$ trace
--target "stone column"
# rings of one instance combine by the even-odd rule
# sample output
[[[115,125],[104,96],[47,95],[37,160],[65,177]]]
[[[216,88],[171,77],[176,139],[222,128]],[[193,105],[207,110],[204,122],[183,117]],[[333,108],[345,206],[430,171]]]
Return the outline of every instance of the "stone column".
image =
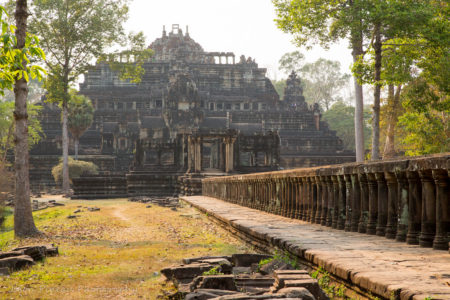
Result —
[[[355,174],[351,174],[352,189],[353,195],[352,199],[351,218],[351,226],[350,230],[353,232],[358,232],[359,222],[361,211],[361,192],[358,174],[354,173]]]
[[[378,219],[376,229],[376,235],[381,236],[385,236],[385,232],[387,221],[387,210],[388,194],[387,185],[384,176],[384,172],[377,172],[375,174],[377,182],[378,188]]]
[[[332,225],[333,216],[334,212],[334,191],[333,187],[332,176],[326,176],[327,194],[328,199],[327,202],[327,209],[326,226],[331,227]]]
[[[293,218],[297,219],[301,219],[300,200],[301,202],[301,191],[302,185],[301,187],[302,181],[301,183],[301,178],[297,177],[295,177],[294,180],[294,187],[295,185],[294,192],[295,193],[294,200],[294,213]]]
[[[322,202],[322,188],[321,177],[319,176],[315,176],[316,190],[316,204],[315,217],[314,221],[316,224],[320,224],[321,222]]]
[[[346,213],[346,188],[345,179],[344,175],[338,175],[339,188],[338,201],[338,212],[337,229],[341,230],[345,229]]]
[[[433,243],[433,248],[440,250],[445,250],[449,249],[450,229],[450,193],[448,181],[448,175],[446,170],[437,169],[439,170],[433,170],[432,173],[435,182],[436,188],[436,234]]]
[[[338,208],[339,200],[339,183],[338,176],[332,174],[331,179],[333,187],[333,203],[332,222],[332,228],[337,228],[338,220],[338,216],[339,206]]]
[[[398,206],[398,196],[397,192],[398,190],[397,179],[395,173],[389,172],[385,172],[385,176],[387,184],[388,190],[387,216],[387,221],[385,237],[389,239],[393,239],[396,237],[397,231]]]
[[[315,176],[311,176],[313,177],[310,177],[311,183],[311,202],[310,217],[310,221],[311,223],[315,223],[317,210],[317,201],[318,197],[317,184],[317,180]]]
[[[412,244],[416,245],[419,244],[419,235],[421,226],[422,202],[422,186],[417,172],[411,171],[407,171],[406,174],[408,182],[408,231],[406,240],[407,244]]]
[[[307,197],[308,209],[308,213],[306,217],[306,221],[313,223],[314,221],[315,214],[314,207],[314,177],[307,177]]]
[[[351,231],[352,221],[352,212],[353,194],[352,179],[350,174],[346,174],[344,175],[346,191],[345,206],[345,231]]]
[[[366,229],[366,233],[372,235],[376,234],[376,230],[378,213],[378,194],[377,183],[376,178],[374,173],[371,173],[367,174],[369,194],[369,217]]]
[[[408,182],[406,176],[406,172],[402,171],[396,171],[395,173],[397,180],[398,184],[397,195],[398,202],[397,227],[396,240],[400,242],[406,241],[407,232],[408,228],[409,212],[408,204],[409,194]]]
[[[421,226],[421,230],[419,238],[419,245],[422,247],[432,247],[435,235],[436,225],[436,196],[434,183],[431,170],[420,170],[419,174],[422,184],[422,211]]]
[[[358,175],[360,186],[361,200],[360,205],[361,209],[359,222],[358,227],[358,232],[361,233],[366,233],[366,227],[368,222],[369,216],[369,191],[367,179],[367,175],[360,170],[360,172]]]
[[[328,205],[328,196],[327,177],[325,176],[320,176],[321,180],[322,208],[320,222],[321,225],[326,226],[327,219]]]
[[[301,217],[301,220],[307,221],[308,211],[309,207],[308,196],[308,181],[307,177],[302,177],[301,180],[302,184],[301,193],[300,207],[301,209],[300,213]]]

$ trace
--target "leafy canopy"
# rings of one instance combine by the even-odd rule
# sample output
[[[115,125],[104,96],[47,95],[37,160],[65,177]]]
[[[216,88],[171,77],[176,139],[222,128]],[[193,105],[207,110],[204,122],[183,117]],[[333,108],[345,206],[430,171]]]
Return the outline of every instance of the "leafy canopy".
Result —
[[[75,139],[79,139],[83,134],[91,125],[93,121],[94,109],[91,102],[89,98],[83,95],[77,95],[75,91],[72,91],[70,99],[67,106],[68,110],[68,128],[70,132]]]

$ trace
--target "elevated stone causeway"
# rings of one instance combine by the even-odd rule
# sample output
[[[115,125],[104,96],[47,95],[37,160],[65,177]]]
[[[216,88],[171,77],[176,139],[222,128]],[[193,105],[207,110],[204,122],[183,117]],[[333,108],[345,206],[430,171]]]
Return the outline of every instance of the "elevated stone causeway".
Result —
[[[366,235],[339,230],[272,214],[230,203],[215,198],[204,196],[193,196],[181,198],[216,219],[230,230],[257,247],[268,250],[275,247],[289,252],[299,258],[301,262],[314,268],[321,267],[331,274],[337,280],[347,284],[366,297],[375,296],[387,299],[434,299],[450,299],[450,255],[444,251],[437,251],[430,249],[398,242],[373,235]]]
[[[450,257],[448,253],[450,233],[450,183],[449,179],[450,153],[436,155],[365,163],[354,163],[253,174],[209,178],[202,181],[202,194],[209,197],[185,198],[189,202],[206,211],[258,246],[267,247],[278,247],[289,251],[314,267],[320,266],[345,282],[361,288],[363,293],[371,293],[385,298],[406,299],[420,299],[428,297],[435,299],[450,299]]]

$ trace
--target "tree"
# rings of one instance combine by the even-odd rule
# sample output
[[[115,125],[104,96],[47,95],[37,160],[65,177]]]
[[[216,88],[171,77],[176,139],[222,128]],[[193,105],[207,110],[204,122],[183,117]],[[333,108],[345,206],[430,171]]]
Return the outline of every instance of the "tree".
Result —
[[[354,63],[358,60],[360,55],[364,54],[363,45],[364,37],[367,36],[367,30],[365,22],[365,13],[361,4],[365,1],[352,0],[348,1],[339,1],[317,0],[313,1],[293,0],[272,0],[275,6],[277,15],[276,22],[279,28],[286,32],[294,35],[294,40],[297,45],[310,47],[318,42],[323,46],[326,47],[331,43],[341,38],[349,37]],[[357,161],[364,161],[363,93],[361,84],[355,78],[354,82],[355,88],[355,131],[356,157]]]
[[[0,40],[1,45],[0,56],[0,90],[2,94],[4,89],[12,89],[14,86],[15,100],[14,119],[15,127],[14,132],[15,154],[15,161],[14,165],[15,173],[15,194],[14,227],[15,237],[21,237],[32,236],[39,233],[34,223],[31,207],[29,186],[28,137],[28,116],[27,105],[28,83],[29,77],[42,79],[42,70],[39,66],[35,65],[35,61],[45,57],[44,53],[38,46],[38,39],[34,36],[27,34],[27,19],[29,14],[26,0],[17,0],[15,11],[16,26],[10,26],[4,18],[7,14],[4,8],[0,6],[0,16],[1,30],[2,34]]]
[[[93,121],[94,109],[90,100],[90,99],[82,95],[78,95],[74,92],[72,92],[70,99],[68,103],[68,128],[74,139],[75,149],[75,160],[78,160],[78,153],[79,139],[84,133],[91,125]]]
[[[313,63],[306,63],[300,70],[301,77],[304,82],[304,92],[305,98],[319,104],[327,110],[331,107],[332,104],[340,100],[339,92],[349,81],[350,75],[341,73],[340,68],[340,62],[321,58]]]
[[[286,80],[282,79],[283,80],[272,80],[272,85],[273,83],[274,87],[280,98],[282,101],[284,98],[284,94],[286,86]]]
[[[355,112],[354,107],[347,105],[343,101],[338,101],[331,106],[329,110],[328,110],[323,113],[323,119],[328,122],[330,129],[334,130],[339,138],[343,141],[344,149],[355,150],[355,142],[354,144],[355,135],[354,116]],[[370,112],[370,108],[366,107],[364,110],[364,134],[369,137],[371,131],[369,125],[370,118],[371,116]],[[365,148],[368,149],[370,145],[368,138],[365,142]]]
[[[294,52],[287,53],[282,56],[279,61],[279,69],[285,73],[287,75],[291,74],[292,72],[293,71],[298,72],[302,67],[304,63],[304,55],[298,51],[294,51]]]
[[[62,109],[63,179],[62,189],[66,194],[70,187],[69,183],[68,162],[68,116],[67,105],[70,98],[69,91],[70,85],[74,83],[80,75],[84,73],[89,66],[92,60],[99,57],[105,53],[105,49],[119,41],[124,41],[124,34],[122,25],[127,19],[128,8],[125,0],[35,0],[32,7],[33,15],[31,26],[33,32],[42,38],[42,46],[49,54],[46,60],[46,64],[49,71],[49,78],[46,84],[48,91],[48,100],[61,103]]]

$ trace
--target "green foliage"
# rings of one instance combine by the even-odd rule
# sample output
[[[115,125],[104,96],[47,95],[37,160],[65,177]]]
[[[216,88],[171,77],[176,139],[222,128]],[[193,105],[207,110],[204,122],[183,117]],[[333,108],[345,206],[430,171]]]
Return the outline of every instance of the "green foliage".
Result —
[[[265,265],[271,262],[276,258],[273,257],[271,258],[263,259],[260,261],[259,261],[257,269],[258,271]]]
[[[330,274],[321,267],[318,268],[318,269],[310,274],[313,279],[318,279],[318,283],[319,285],[326,293],[332,299],[347,299],[345,295],[346,288],[342,284],[338,286],[334,284],[333,284],[331,279]]]
[[[129,50],[102,56],[99,61],[106,61],[112,70],[118,73],[121,80],[128,81],[132,83],[140,83],[145,70],[142,66],[147,61],[148,61],[153,54],[153,50],[147,48],[143,31],[136,34],[130,33],[128,37],[128,46]]]
[[[405,146],[407,156],[412,156],[430,154],[450,151],[450,96],[441,92],[437,89],[426,82],[422,79],[420,79],[411,83],[405,90],[403,97],[403,105],[406,111],[403,115],[399,117],[399,125],[405,135],[405,137],[402,142]]]
[[[218,266],[216,267],[215,267],[209,270],[202,273],[202,276],[221,275],[224,275],[224,273],[220,272],[219,269],[220,267]]]
[[[7,151],[13,149],[14,144],[13,143],[14,121],[13,114],[15,107],[14,102],[0,102],[0,160],[5,155]],[[37,117],[41,110],[41,106],[32,104],[28,104],[27,108],[29,117],[28,122],[28,141],[30,148],[39,142],[43,136],[43,131],[40,123]]]
[[[350,75],[341,73],[339,62],[321,58],[313,63],[306,63],[300,70],[301,78],[304,83],[304,95],[307,100],[312,103],[319,103],[321,107],[327,110],[331,107],[332,104],[340,100],[339,91],[347,85],[349,84]]]
[[[284,96],[284,94],[286,86],[286,80],[273,80],[272,83],[281,100],[283,100]]]
[[[0,48],[0,95],[3,95],[5,89],[12,90],[14,82],[19,79],[23,78],[28,81],[32,78],[41,80],[45,72],[43,68],[35,63],[42,59],[45,59],[45,54],[39,47],[39,39],[34,35],[27,33],[25,40],[25,45],[22,49],[18,49],[15,34],[16,26],[8,24],[7,18],[8,16],[7,12],[3,6],[0,6],[0,27],[1,25]]]
[[[304,95],[306,99],[310,104],[314,103],[318,103],[327,110],[329,109],[332,103],[340,100],[339,91],[344,87],[349,84],[350,75],[341,73],[339,62],[320,58],[316,61],[312,63],[304,63],[304,57],[300,52],[296,51],[294,52],[284,54],[279,61],[279,68],[286,73],[296,72],[300,76],[304,90]],[[279,94],[284,96],[285,80],[275,81],[274,84],[275,88]],[[283,93],[279,92],[283,87]]]
[[[287,53],[282,56],[279,61],[279,68],[280,70],[285,72],[286,75],[289,75],[293,71],[298,72],[302,67],[304,63],[304,55],[298,51],[294,51],[294,52]]]
[[[90,162],[82,161],[78,160],[74,160],[70,157],[68,162],[69,168],[69,175],[70,179],[77,178],[83,175],[94,174],[98,174],[98,167],[94,163]],[[62,183],[62,161],[59,164],[52,168],[52,174],[56,183]]]
[[[68,128],[70,132],[75,139],[79,139],[82,135],[91,125],[93,121],[94,111],[92,104],[90,99],[85,96],[81,95],[77,95],[75,91],[73,91],[67,106],[68,110]]]
[[[328,124],[330,128],[335,131],[337,135],[343,142],[344,149],[355,150],[355,126],[354,124],[355,120],[354,116],[355,112],[355,108],[344,103],[340,101],[333,104],[329,110],[323,113],[323,118]],[[371,132],[369,124],[371,116],[370,109],[368,106],[364,111],[364,123],[365,149],[368,149],[370,146],[370,138]]]

